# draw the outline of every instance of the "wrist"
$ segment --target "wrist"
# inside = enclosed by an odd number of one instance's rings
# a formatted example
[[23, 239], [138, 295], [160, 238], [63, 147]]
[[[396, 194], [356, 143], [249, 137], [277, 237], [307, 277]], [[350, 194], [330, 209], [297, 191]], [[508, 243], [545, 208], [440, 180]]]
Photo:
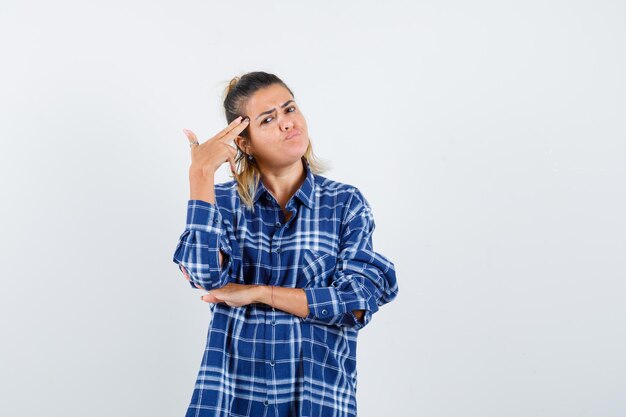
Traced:
[[189, 179], [191, 183], [198, 182], [206, 183], [210, 182], [212, 185], [214, 181], [215, 171], [213, 168], [205, 167], [198, 167], [191, 165], [189, 169]]
[[202, 200], [211, 203], [215, 203], [214, 184], [214, 175], [206, 175], [202, 173], [202, 171], [194, 168], [190, 168], [189, 176], [190, 186], [190, 200]]
[[256, 300], [256, 302], [271, 305], [271, 287], [267, 285], [257, 285]]

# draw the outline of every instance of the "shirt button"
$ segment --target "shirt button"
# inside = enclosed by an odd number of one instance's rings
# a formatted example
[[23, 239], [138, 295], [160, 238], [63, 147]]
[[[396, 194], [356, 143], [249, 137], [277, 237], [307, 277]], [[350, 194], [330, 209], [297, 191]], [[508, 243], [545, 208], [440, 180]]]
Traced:
[[221, 221], [217, 218], [215, 218], [214, 221], [214, 223], [218, 223]]
[[274, 327], [276, 325], [276, 321], [273, 319], [272, 319], [271, 323]]
[[265, 400], [264, 402], [264, 406], [265, 404], [266, 406], [269, 404], [269, 400]]
[[281, 251], [281, 248], [279, 247], [280, 248], [276, 248], [275, 252], [278, 253], [282, 252]]
[[274, 366], [275, 365], [275, 361], [273, 360], [271, 360], [270, 363], [271, 366]]
[[325, 309], [324, 308], [321, 312], [322, 315], [326, 315], [327, 314], [327, 310]]

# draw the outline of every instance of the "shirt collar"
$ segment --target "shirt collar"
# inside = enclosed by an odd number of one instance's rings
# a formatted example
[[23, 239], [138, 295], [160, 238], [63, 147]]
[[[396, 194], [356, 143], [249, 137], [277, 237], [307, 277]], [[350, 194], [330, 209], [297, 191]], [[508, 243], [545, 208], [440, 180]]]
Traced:
[[[306, 176], [305, 180], [297, 191], [294, 195], [304, 204], [309, 208], [313, 208], [314, 194], [314, 185], [315, 181], [313, 172], [311, 170], [307, 161], [303, 159], [303, 163], [306, 171]], [[269, 193], [267, 189], [264, 185], [262, 181], [259, 181], [257, 189], [254, 197], [252, 202], [256, 203], [258, 199], [266, 193]]]

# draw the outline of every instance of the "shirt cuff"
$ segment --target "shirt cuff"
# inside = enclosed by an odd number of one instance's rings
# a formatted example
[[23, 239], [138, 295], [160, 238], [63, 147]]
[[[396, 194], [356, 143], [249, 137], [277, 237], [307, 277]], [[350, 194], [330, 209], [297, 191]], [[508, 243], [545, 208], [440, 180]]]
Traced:
[[334, 324], [341, 321], [342, 317], [346, 312], [345, 303], [342, 302], [338, 294], [338, 290], [334, 287], [308, 287], [304, 289], [307, 299], [309, 310], [309, 314], [303, 320], [323, 324]]
[[187, 216], [186, 225], [187, 229], [195, 231], [202, 231], [207, 232], [220, 233], [222, 229], [221, 225], [223, 220], [220, 212], [216, 204], [209, 203], [202, 200], [189, 200], [187, 207]]
[[[309, 314], [302, 321], [328, 325], [333, 325], [350, 327], [355, 330], [359, 330], [369, 323], [372, 317], [372, 313], [363, 302], [356, 300], [351, 302], [342, 300], [339, 289], [335, 287], [333, 282], [331, 287], [309, 287], [303, 288], [305, 292], [309, 309]], [[360, 321], [356, 316], [353, 310], [365, 310]]]

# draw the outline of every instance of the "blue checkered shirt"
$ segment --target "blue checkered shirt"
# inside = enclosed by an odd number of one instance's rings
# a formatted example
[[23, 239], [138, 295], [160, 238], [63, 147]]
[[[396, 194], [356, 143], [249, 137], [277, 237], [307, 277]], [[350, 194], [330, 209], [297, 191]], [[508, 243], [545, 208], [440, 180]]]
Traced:
[[[348, 417], [357, 415], [356, 395], [357, 383], [356, 352], [358, 331], [368, 324], [381, 306], [393, 300], [398, 292], [394, 263], [373, 249], [372, 236], [375, 226], [370, 204], [356, 187], [334, 181], [313, 173], [303, 159], [307, 177], [285, 207], [292, 215], [287, 222], [279, 204], [261, 182], [254, 197], [254, 213], [240, 201], [235, 180], [215, 185], [216, 204], [195, 200], [188, 200], [186, 227], [179, 239], [173, 258], [174, 262], [185, 267], [192, 282], [208, 290], [219, 288], [229, 283], [271, 285], [304, 289], [310, 313], [304, 318], [258, 303], [232, 308], [225, 303], [209, 304], [212, 314], [204, 354], [186, 416], [239, 416]], [[366, 310], [360, 322], [354, 314], [353, 310]], [[225, 257], [223, 265], [218, 264], [220, 249]]]

